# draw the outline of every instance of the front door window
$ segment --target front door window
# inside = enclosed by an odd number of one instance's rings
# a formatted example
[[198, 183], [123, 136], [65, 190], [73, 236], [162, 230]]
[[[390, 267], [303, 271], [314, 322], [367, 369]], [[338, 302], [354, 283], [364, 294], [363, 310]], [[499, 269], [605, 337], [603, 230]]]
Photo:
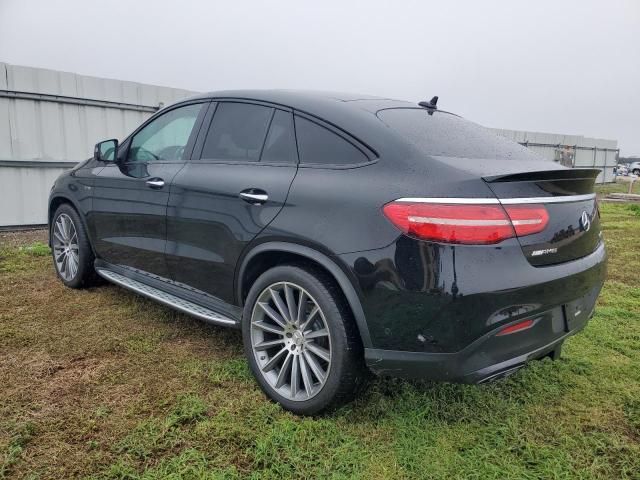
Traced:
[[176, 108], [160, 116], [148, 124], [133, 137], [127, 159], [127, 163], [145, 163], [161, 161], [180, 161], [185, 160], [185, 151], [193, 132], [193, 128], [204, 104], [200, 103]]

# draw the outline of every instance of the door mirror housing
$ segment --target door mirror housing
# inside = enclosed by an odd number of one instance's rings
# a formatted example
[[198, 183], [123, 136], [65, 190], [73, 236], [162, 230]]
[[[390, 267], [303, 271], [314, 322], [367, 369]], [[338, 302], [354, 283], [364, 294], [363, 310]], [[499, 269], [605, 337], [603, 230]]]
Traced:
[[118, 139], [109, 139], [96, 144], [94, 150], [94, 160], [103, 162], [114, 163], [116, 162], [116, 157], [118, 146]]

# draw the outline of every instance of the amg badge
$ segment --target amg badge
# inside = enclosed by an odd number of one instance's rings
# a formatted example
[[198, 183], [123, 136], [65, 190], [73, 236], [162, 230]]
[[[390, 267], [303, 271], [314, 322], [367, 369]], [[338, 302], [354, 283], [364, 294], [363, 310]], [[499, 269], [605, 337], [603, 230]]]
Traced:
[[548, 248], [550, 249], [546, 249], [536, 250], [531, 253], [531, 256], [537, 256], [554, 253], [557, 253], [557, 248]]

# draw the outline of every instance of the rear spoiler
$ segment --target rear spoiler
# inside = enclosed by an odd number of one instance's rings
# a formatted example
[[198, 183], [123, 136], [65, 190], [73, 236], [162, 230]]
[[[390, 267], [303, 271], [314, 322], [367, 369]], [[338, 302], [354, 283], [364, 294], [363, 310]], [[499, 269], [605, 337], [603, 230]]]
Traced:
[[597, 176], [601, 173], [601, 169], [585, 168], [570, 168], [568, 169], [548, 170], [538, 171], [522, 172], [513, 174], [497, 175], [481, 177], [488, 183], [500, 182], [533, 182], [563, 180], [595, 180]]

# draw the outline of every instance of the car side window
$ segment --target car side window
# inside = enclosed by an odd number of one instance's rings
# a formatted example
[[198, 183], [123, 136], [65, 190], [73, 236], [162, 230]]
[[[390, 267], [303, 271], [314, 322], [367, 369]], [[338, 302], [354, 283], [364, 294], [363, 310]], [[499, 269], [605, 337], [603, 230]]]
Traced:
[[276, 110], [270, 125], [269, 130], [262, 152], [260, 162], [266, 162], [289, 163], [295, 164], [298, 160], [293, 121], [293, 116], [290, 112], [286, 112], [281, 110]]
[[299, 116], [295, 116], [295, 127], [300, 163], [310, 164], [345, 165], [362, 163], [368, 161], [367, 156], [359, 149], [351, 143], [328, 129], [316, 123]]
[[185, 149], [193, 133], [193, 128], [200, 112], [205, 104], [199, 103], [176, 108], [156, 118], [140, 130], [132, 139], [127, 158], [127, 163], [144, 163], [160, 161], [180, 161], [185, 160]]
[[259, 161], [262, 149], [273, 112], [273, 108], [253, 104], [230, 102], [222, 102], [218, 105], [205, 140], [201, 159], [212, 159], [242, 161]]

